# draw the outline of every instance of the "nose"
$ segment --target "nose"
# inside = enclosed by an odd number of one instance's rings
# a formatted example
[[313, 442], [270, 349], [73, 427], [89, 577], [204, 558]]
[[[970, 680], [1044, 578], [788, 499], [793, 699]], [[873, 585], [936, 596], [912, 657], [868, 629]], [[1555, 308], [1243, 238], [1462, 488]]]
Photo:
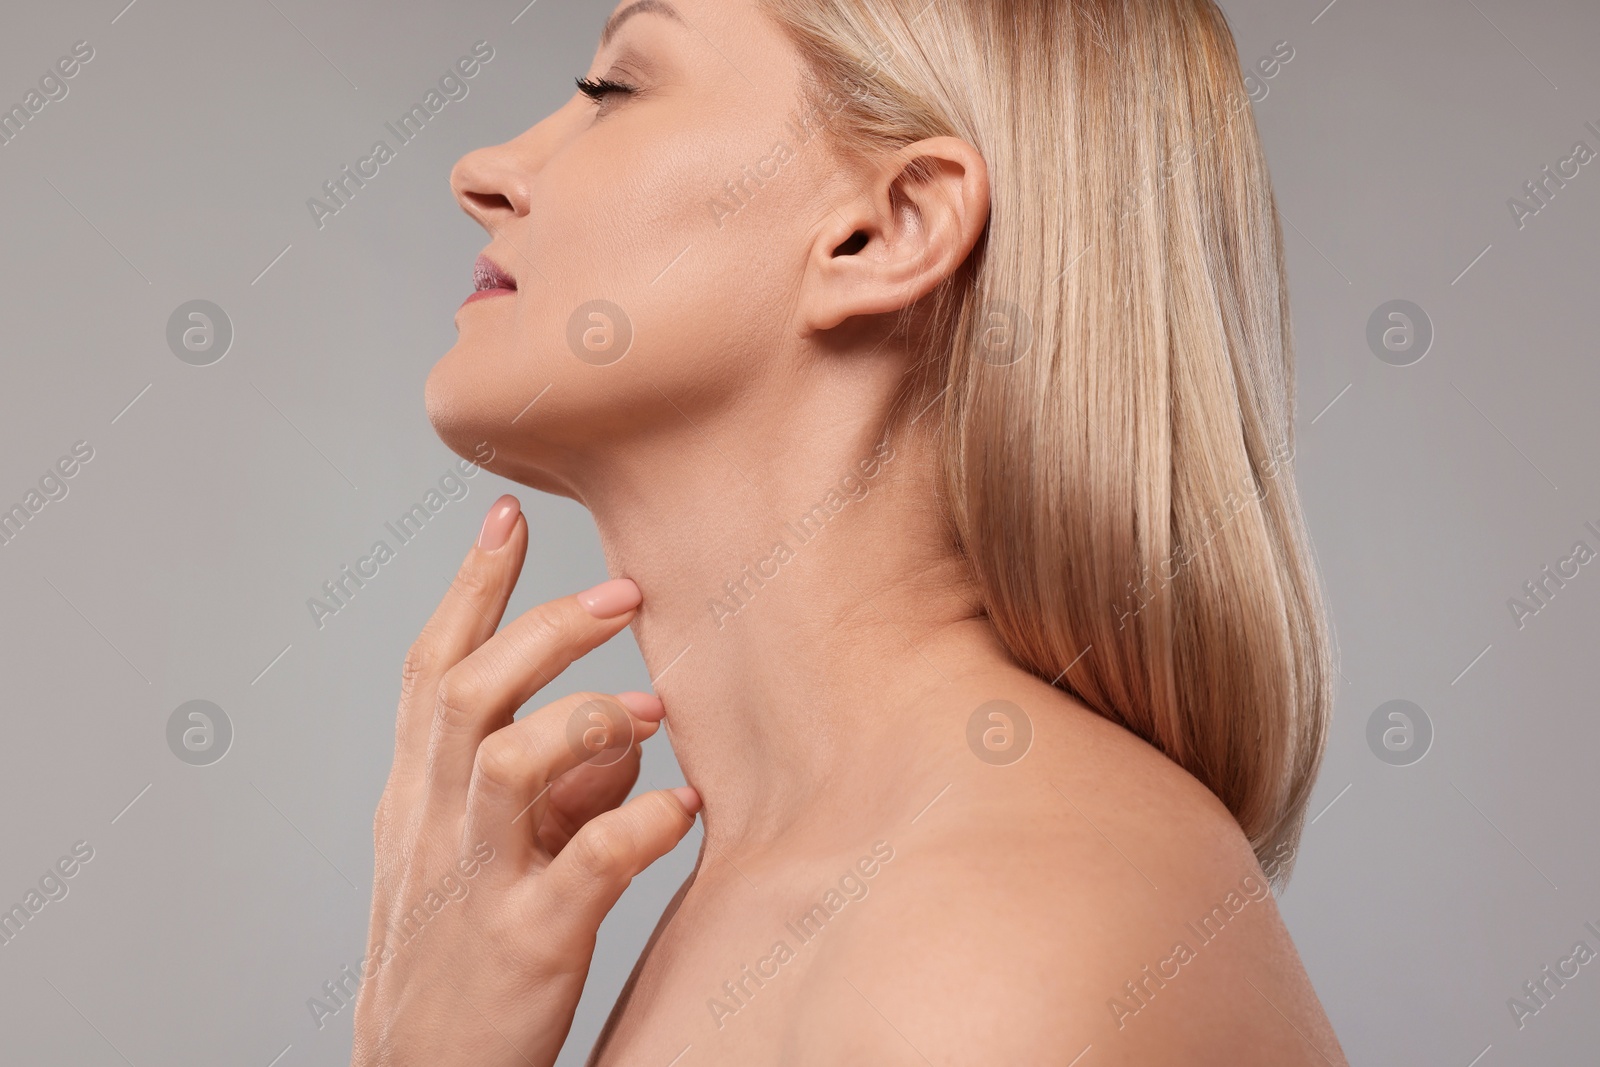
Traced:
[[450, 174], [452, 192], [463, 209], [491, 233], [507, 222], [527, 215], [531, 208], [531, 179], [537, 171], [537, 161], [533, 159], [527, 143], [533, 134], [532, 130], [513, 141], [472, 151], [457, 161]]

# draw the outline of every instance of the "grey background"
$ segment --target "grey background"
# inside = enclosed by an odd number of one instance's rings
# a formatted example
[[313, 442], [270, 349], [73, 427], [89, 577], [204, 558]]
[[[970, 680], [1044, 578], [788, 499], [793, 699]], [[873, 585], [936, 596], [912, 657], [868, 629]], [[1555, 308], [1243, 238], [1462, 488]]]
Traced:
[[[0, 352], [0, 509], [12, 506], [80, 439], [96, 455], [0, 554], [4, 736], [0, 760], [0, 906], [9, 908], [79, 839], [96, 855], [0, 955], [0, 1059], [16, 1064], [345, 1064], [351, 1011], [316, 1029], [305, 1001], [363, 952], [371, 874], [371, 814], [387, 771], [399, 662], [504, 483], [483, 473], [320, 631], [304, 604], [453, 466], [422, 411], [424, 375], [453, 339], [451, 320], [484, 237], [450, 202], [445, 175], [463, 151], [513, 136], [567, 97], [611, 4], [573, 0], [313, 4], [308, 0], [110, 0], [7, 7], [0, 32], [0, 102], [9, 108], [80, 38], [96, 56], [0, 155]], [[1519, 230], [1506, 201], [1600, 125], [1600, 9], [1589, 0], [1234, 1], [1225, 4], [1247, 65], [1285, 39], [1296, 51], [1257, 104], [1285, 220], [1300, 353], [1300, 477], [1343, 655], [1335, 723], [1296, 878], [1280, 903], [1352, 1063], [1455, 1066], [1594, 1062], [1600, 1042], [1600, 961], [1590, 965], [1519, 1031], [1506, 1000], [1600, 925], [1595, 639], [1600, 630], [1600, 564], [1588, 566], [1520, 630], [1506, 602], [1600, 523], [1594, 435], [1596, 277], [1600, 275], [1600, 160]], [[580, 1063], [651, 925], [693, 860], [699, 833], [638, 881], [608, 922], [563, 1064]], [[319, 232], [304, 204], [480, 38], [496, 49], [481, 75]], [[513, 612], [605, 577], [588, 516], [575, 504], [522, 491], [533, 543]], [[203, 369], [178, 361], [164, 339], [169, 313], [202, 297], [226, 309], [236, 334], [226, 359]], [[1421, 305], [1437, 333], [1428, 357], [1408, 368], [1381, 363], [1365, 343], [1369, 315], [1395, 298]], [[225, 709], [235, 737], [221, 762], [192, 767], [167, 749], [168, 716], [197, 698]], [[1367, 746], [1368, 716], [1396, 698], [1422, 707], [1435, 734], [1426, 759], [1393, 767]], [[571, 669], [561, 689], [646, 686], [637, 651], [626, 636]], [[665, 746], [653, 744], [645, 775], [660, 786], [681, 781]]]

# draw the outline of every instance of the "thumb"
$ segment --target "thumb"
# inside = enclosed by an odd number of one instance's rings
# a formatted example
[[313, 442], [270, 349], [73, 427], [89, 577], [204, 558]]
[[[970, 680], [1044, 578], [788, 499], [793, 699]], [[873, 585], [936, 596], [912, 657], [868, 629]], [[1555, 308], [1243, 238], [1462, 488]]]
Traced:
[[550, 895], [550, 908], [589, 939], [635, 876], [678, 844], [692, 826], [702, 802], [697, 792], [689, 787], [648, 792], [620, 807], [597, 816], [584, 824], [544, 871], [541, 880]]

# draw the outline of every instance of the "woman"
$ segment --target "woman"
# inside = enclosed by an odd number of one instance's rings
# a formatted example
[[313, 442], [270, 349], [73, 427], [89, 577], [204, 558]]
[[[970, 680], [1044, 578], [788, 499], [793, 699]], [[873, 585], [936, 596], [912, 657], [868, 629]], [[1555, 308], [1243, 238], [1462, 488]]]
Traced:
[[[701, 860], [660, 921], [589, 1061], [595, 1064], [1340, 1064], [1342, 1054], [1267, 890], [1291, 868], [1331, 703], [1325, 622], [1292, 480], [1289, 324], [1274, 203], [1228, 29], [1211, 0], [644, 0], [618, 7], [574, 99], [512, 141], [467, 155], [451, 176], [457, 199], [491, 234], [453, 348], [428, 380], [429, 415], [450, 447], [527, 486], [577, 499], [593, 513], [614, 579], [497, 627], [529, 546], [516, 499], [502, 498], [405, 666], [393, 772], [376, 817], [377, 891], [356, 1025], [357, 1064], [552, 1064], [582, 989], [599, 923], [631, 879], [703, 819]], [[569, 663], [631, 625], [657, 693], [575, 694], [512, 718]], [[626, 798], [638, 772], [638, 746], [665, 722], [689, 787]]]

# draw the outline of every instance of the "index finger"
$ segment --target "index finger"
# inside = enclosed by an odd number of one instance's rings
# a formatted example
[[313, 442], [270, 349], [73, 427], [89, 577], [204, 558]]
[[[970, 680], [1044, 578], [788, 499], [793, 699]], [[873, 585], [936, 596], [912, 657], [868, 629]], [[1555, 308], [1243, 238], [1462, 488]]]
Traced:
[[454, 812], [462, 809], [478, 747], [487, 736], [510, 723], [519, 708], [576, 660], [616, 635], [634, 619], [642, 595], [632, 579], [611, 579], [587, 591], [544, 603], [516, 618], [445, 675], [438, 685], [424, 775], [436, 810]]
[[516, 497], [508, 494], [499, 498], [489, 510], [476, 541], [432, 616], [405, 656], [397, 721], [394, 773], [419, 779], [426, 757], [436, 691], [444, 674], [495, 634], [525, 561], [529, 533]]

